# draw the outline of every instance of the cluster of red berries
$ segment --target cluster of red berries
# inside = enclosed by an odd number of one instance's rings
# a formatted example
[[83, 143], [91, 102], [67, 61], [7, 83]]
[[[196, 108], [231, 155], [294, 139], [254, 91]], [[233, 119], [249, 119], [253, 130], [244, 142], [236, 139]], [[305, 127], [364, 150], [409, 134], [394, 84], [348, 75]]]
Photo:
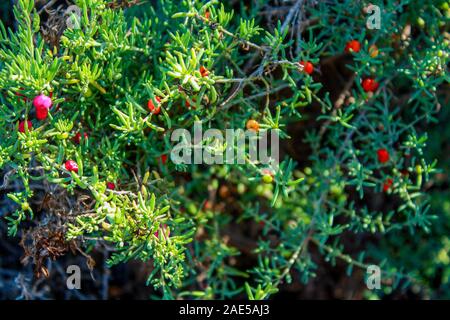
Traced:
[[[18, 100], [19, 104], [21, 101], [25, 103], [28, 101], [28, 97], [25, 95], [19, 92], [16, 92], [15, 94], [18, 98], [17, 102]], [[24, 90], [24, 88], [22, 87], [18, 90]]]

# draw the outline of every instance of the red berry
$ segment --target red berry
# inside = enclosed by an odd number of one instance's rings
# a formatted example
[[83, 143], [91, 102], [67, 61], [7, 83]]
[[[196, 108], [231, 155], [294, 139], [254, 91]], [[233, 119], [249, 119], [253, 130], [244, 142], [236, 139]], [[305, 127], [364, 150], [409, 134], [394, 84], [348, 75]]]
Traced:
[[36, 108], [36, 118], [39, 120], [45, 120], [47, 118], [49, 110], [47, 108], [37, 107]]
[[26, 122], [28, 131], [31, 131], [32, 129], [32, 123], [29, 119], [28, 121], [24, 122], [26, 121], [20, 121], [18, 127], [19, 132], [24, 133], [25, 131], [25, 124]]
[[115, 190], [116, 186], [113, 182], [107, 182], [107, 188], [110, 190]]
[[261, 174], [264, 175], [268, 175], [272, 177], [274, 177], [274, 173], [271, 169], [267, 168], [265, 168], [261, 170]]
[[[80, 144], [81, 142], [82, 136], [80, 132], [78, 132], [74, 137], [73, 139], [76, 144]], [[84, 132], [83, 135], [83, 139], [86, 140], [88, 139], [88, 134]]]
[[274, 173], [271, 169], [267, 168], [265, 168], [261, 170], [262, 178], [261, 178], [263, 183], [268, 184], [269, 184], [273, 183], [274, 177]]
[[205, 19], [209, 20], [210, 16], [210, 12], [208, 11], [206, 11], [204, 16], [205, 18]]
[[166, 154], [164, 154], [160, 156], [160, 160], [163, 165], [165, 165], [167, 161], [168, 157]]
[[52, 105], [52, 99], [49, 97], [42, 94], [40, 95], [35, 97], [33, 101], [33, 104], [35, 108], [36, 112], [36, 116], [38, 120], [44, 120], [47, 118], [49, 110]]
[[[17, 97], [21, 97], [21, 99], [19, 98], [18, 98], [18, 102], [20, 102], [22, 100], [22, 102], [27, 102], [28, 98], [23, 94], [19, 92], [16, 92], [15, 94]], [[20, 90], [24, 90], [24, 88], [22, 87], [20, 88], [18, 89]]]
[[345, 49], [345, 52], [352, 52], [356, 53], [360, 51], [361, 47], [361, 45], [359, 41], [355, 40], [350, 40], [352, 41], [347, 42]]
[[255, 120], [253, 119], [251, 119], [247, 121], [246, 126], [247, 129], [250, 130], [257, 132], [259, 131], [260, 127], [259, 123]]
[[385, 149], [380, 149], [377, 151], [378, 161], [381, 163], [385, 163], [389, 161], [390, 157], [389, 152]]
[[393, 184], [393, 179], [389, 178], [388, 179], [387, 178], [383, 184], [383, 191], [386, 192], [390, 189]]
[[[195, 110], [196, 108], [195, 106], [191, 106], [190, 102], [187, 100], [185, 102], [185, 106], [189, 109], [191, 108]], [[193, 101], [194, 102], [196, 102], [194, 98]]]
[[78, 166], [76, 162], [72, 160], [69, 160], [65, 162], [65, 166], [66, 170], [70, 171], [68, 172], [73, 172], [78, 173]]
[[149, 98], [148, 103], [147, 105], [150, 112], [156, 115], [160, 113], [161, 109], [161, 107], [159, 106], [161, 99], [159, 97], [155, 97], [155, 101], [159, 104], [158, 105], [156, 108], [153, 101], [154, 100], [150, 99]]
[[367, 78], [362, 81], [362, 86], [364, 90], [364, 91], [369, 92], [374, 92], [378, 89], [379, 85], [379, 83], [375, 80], [372, 78]]
[[378, 56], [379, 52], [379, 51], [376, 45], [374, 44], [372, 44], [369, 48], [369, 53], [372, 58], [376, 58]]
[[208, 200], [205, 200], [203, 207], [205, 210], [211, 210], [213, 207], [212, 203]]
[[302, 61], [301, 60], [300, 65], [303, 66], [303, 71], [308, 74], [309, 74], [309, 75], [313, 73], [314, 69], [314, 67], [312, 63], [308, 61], [304, 62], [306, 61]]
[[202, 77], [206, 77], [210, 74], [209, 73], [208, 69], [203, 66], [201, 66], [199, 70]]

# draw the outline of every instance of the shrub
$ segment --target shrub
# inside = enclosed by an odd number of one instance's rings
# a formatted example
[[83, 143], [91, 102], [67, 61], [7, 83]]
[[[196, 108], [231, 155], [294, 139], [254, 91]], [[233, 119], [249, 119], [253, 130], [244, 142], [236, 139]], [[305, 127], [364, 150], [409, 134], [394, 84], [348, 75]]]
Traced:
[[[81, 16], [61, 14], [63, 18], [42, 20], [44, 16], [31, 0], [19, 0], [15, 8], [16, 31], [1, 29], [0, 168], [4, 173], [3, 188], [16, 207], [7, 217], [10, 237], [25, 233], [22, 225], [48, 229], [49, 234], [63, 233], [56, 245], [64, 254], [70, 247], [85, 255], [103, 245], [113, 249], [108, 261], [110, 266], [135, 260], [150, 261], [147, 283], [160, 291], [162, 298], [269, 298], [286, 283], [312, 281], [324, 259], [333, 265], [346, 264], [348, 277], [359, 267], [360, 284], [369, 264], [382, 267], [383, 290], [367, 292], [366, 297], [384, 296], [394, 289], [405, 290], [419, 286], [422, 297], [448, 295], [449, 290], [430, 292], [432, 275], [423, 271], [436, 265], [429, 254], [440, 255], [447, 277], [442, 286], [448, 288], [448, 211], [431, 206], [428, 189], [436, 182], [437, 162], [427, 156], [428, 132], [448, 104], [448, 34], [444, 29], [449, 17], [448, 1], [386, 1], [381, 5], [381, 29], [366, 29], [368, 14], [365, 2], [348, 1], [334, 2], [293, 1], [276, 11], [269, 0], [256, 1], [239, 7], [217, 1], [132, 1], [76, 0]], [[170, 133], [179, 128], [191, 130], [197, 121], [207, 128], [271, 129], [277, 131], [283, 145], [281, 164], [270, 168], [252, 160], [244, 164], [196, 165], [173, 164], [169, 156], [174, 146]], [[34, 261], [36, 275], [48, 274], [44, 259], [59, 257], [50, 250]], [[415, 246], [426, 246], [421, 240], [435, 238], [421, 264]], [[226, 146], [213, 139], [200, 142], [204, 149], [223, 150]], [[61, 21], [49, 28], [50, 21]]]

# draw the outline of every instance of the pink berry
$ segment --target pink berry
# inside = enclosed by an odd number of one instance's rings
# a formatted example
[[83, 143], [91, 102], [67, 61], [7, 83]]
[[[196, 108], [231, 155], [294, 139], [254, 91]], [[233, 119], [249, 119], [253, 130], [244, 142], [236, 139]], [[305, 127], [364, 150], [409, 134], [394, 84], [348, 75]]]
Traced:
[[36, 116], [38, 120], [44, 120], [47, 118], [49, 109], [52, 105], [52, 99], [49, 97], [42, 94], [40, 95], [35, 97], [33, 101], [33, 104], [35, 108], [36, 112]]

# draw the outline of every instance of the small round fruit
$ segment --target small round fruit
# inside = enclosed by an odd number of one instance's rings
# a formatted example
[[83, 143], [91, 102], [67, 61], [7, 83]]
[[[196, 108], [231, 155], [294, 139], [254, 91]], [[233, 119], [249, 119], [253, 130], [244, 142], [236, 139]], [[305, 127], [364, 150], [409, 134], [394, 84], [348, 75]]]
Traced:
[[274, 174], [272, 170], [267, 168], [264, 169], [263, 168], [261, 172], [262, 176], [262, 181], [266, 184], [271, 184], [273, 182], [274, 178]]
[[418, 17], [416, 21], [418, 26], [421, 28], [424, 28], [426, 23], [425, 24], [425, 20], [421, 17]]
[[154, 233], [154, 235], [157, 239], [159, 236], [159, 232], [161, 229], [163, 236], [168, 238], [170, 235], [170, 228], [165, 224], [161, 226], [161, 228]]
[[304, 62], [306, 61], [302, 61], [301, 60], [300, 65], [303, 66], [303, 71], [308, 74], [311, 75], [313, 72], [314, 71], [314, 67], [312, 63], [308, 61]]
[[272, 175], [268, 174], [266, 174], [262, 176], [262, 181], [266, 184], [271, 184], [273, 182], [273, 178]]
[[221, 185], [218, 191], [219, 196], [224, 199], [228, 198], [231, 194], [231, 192], [228, 186], [226, 185]]
[[49, 110], [52, 105], [52, 99], [49, 97], [45, 95], [41, 94], [41, 95], [36, 96], [33, 101], [33, 104], [35, 108], [37, 120], [44, 120], [47, 118]]
[[23, 211], [27, 211], [31, 209], [31, 208], [28, 202], [23, 202], [21, 206], [21, 207]]
[[107, 188], [110, 190], [115, 190], [116, 186], [115, 183], [111, 182], [107, 182]]
[[259, 126], [259, 123], [255, 120], [251, 119], [247, 121], [246, 126], [247, 129], [250, 130], [257, 132], [259, 131], [260, 124]]
[[211, 210], [213, 207], [212, 203], [208, 200], [205, 200], [203, 207], [204, 210]]
[[160, 105], [161, 98], [156, 96], [155, 99], [156, 103], [157, 101], [157, 105], [155, 108], [155, 105], [152, 99], [149, 99], [147, 104], [148, 108], [151, 113], [156, 115], [160, 113], [161, 109]]
[[[195, 105], [191, 105], [189, 101], [187, 100], [185, 101], [185, 105], [188, 109], [192, 109], [194, 110], [196, 109]], [[191, 100], [195, 103], [196, 103], [196, 100], [194, 99]]]
[[377, 150], [377, 157], [379, 162], [381, 163], [385, 163], [389, 161], [390, 157], [389, 153], [386, 149], [382, 148], [382, 149]]
[[209, 74], [209, 70], [203, 66], [201, 66], [199, 70], [202, 77], [207, 77]]
[[164, 154], [160, 156], [160, 160], [163, 165], [165, 165], [167, 163], [168, 157], [166, 154]]
[[369, 47], [369, 55], [373, 58], [377, 57], [379, 53], [379, 51], [376, 45], [375, 46], [374, 44]]
[[65, 167], [69, 172], [73, 172], [78, 173], [78, 166], [76, 162], [72, 160], [67, 160], [65, 163]]
[[79, 131], [74, 137], [73, 139], [76, 144], [80, 144], [81, 142], [82, 137], [84, 141], [88, 139], [88, 135], [85, 131], [83, 134], [83, 137], [82, 135]]
[[372, 78], [365, 78], [362, 82], [362, 86], [365, 92], [374, 92], [378, 89], [379, 85], [379, 83], [375, 80]]

